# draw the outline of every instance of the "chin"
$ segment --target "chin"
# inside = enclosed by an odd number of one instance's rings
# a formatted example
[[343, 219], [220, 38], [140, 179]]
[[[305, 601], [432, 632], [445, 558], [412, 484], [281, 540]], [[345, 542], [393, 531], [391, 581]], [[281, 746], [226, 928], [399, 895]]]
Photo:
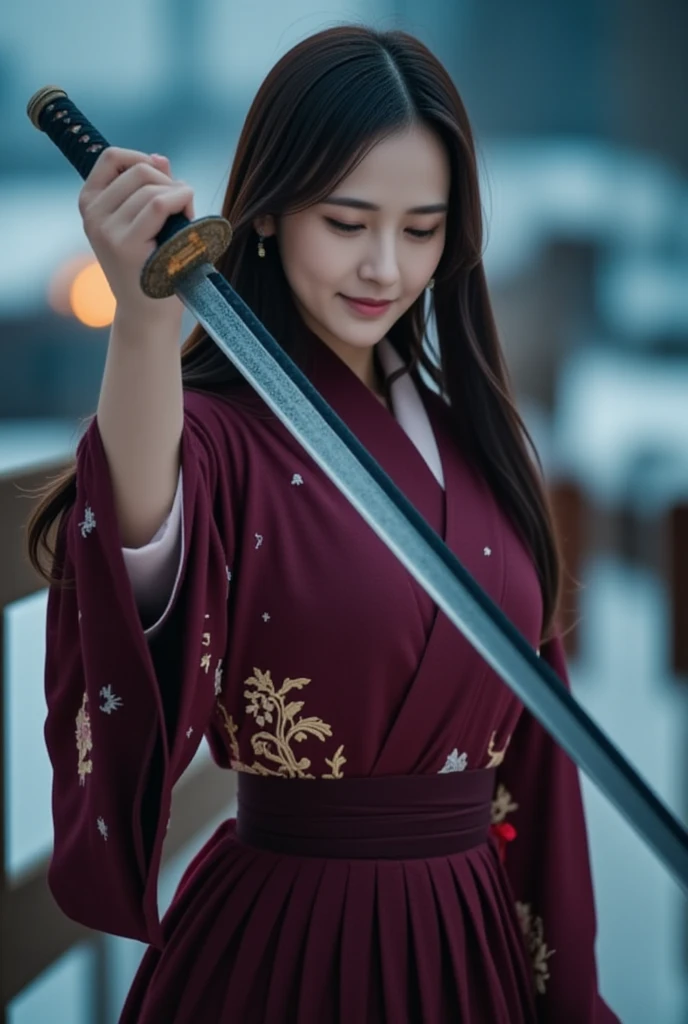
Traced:
[[370, 325], [365, 329], [358, 332], [343, 328], [338, 331], [336, 327], [331, 329], [330, 333], [336, 337], [341, 343], [362, 349], [374, 347], [386, 334], [388, 328], [377, 325]]

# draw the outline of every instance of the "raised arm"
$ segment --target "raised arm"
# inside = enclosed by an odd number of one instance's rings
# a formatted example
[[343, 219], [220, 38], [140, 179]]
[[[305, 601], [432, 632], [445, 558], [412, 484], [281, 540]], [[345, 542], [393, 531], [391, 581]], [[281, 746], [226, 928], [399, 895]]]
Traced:
[[[45, 685], [47, 709], [45, 740], [53, 771], [52, 806], [55, 843], [47, 881], [56, 900], [66, 914], [90, 927], [162, 945], [163, 935], [157, 908], [157, 880], [174, 785], [191, 761], [210, 722], [226, 656], [229, 579], [234, 550], [231, 473], [220, 403], [209, 396], [181, 389], [178, 345], [179, 310], [172, 301], [138, 298], [138, 266], [149, 249], [140, 239], [153, 236], [167, 216], [182, 205], [165, 175], [140, 159], [106, 152], [92, 174], [110, 169], [110, 183], [83, 205], [88, 230], [120, 305], [113, 332], [98, 413], [77, 446], [75, 500], [61, 516], [56, 542], [55, 577], [48, 599]], [[179, 565], [174, 590], [154, 638], [146, 635], [123, 557], [123, 544], [139, 545], [152, 538], [171, 508], [180, 468], [182, 477]], [[162, 193], [154, 215], [140, 230], [133, 227]], [[110, 211], [103, 198], [116, 189], [124, 189]], [[127, 247], [131, 232], [137, 233], [139, 248], [134, 257]], [[133, 181], [153, 175], [152, 191]]]
[[181, 212], [193, 218], [193, 195], [190, 187], [172, 178], [166, 158], [113, 147], [105, 149], [82, 188], [79, 203], [84, 229], [117, 301], [97, 411], [97, 420], [112, 479], [122, 546], [136, 548], [149, 541], [170, 511], [178, 479], [180, 441], [183, 423], [183, 407], [179, 339], [183, 306], [177, 297], [152, 300], [141, 291], [139, 280], [142, 267], [155, 246], [155, 237], [170, 214]]

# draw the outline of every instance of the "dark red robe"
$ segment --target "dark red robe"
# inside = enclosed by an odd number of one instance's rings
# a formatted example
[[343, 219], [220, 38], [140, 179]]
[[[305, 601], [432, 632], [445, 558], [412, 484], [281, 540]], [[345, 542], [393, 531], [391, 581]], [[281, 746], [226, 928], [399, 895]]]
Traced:
[[[171, 607], [155, 637], [145, 635], [123, 559], [106, 459], [95, 419], [78, 447], [76, 504], [62, 520], [58, 552], [74, 588], [50, 590], [48, 612], [46, 741], [53, 767], [54, 850], [48, 881], [63, 912], [93, 928], [150, 943], [122, 1014], [122, 1024], [233, 1022], [237, 1024], [458, 1022], [587, 1024], [617, 1020], [598, 995], [594, 954], [595, 916], [578, 772], [505, 685], [433, 603], [258, 397], [246, 387], [239, 402], [187, 391], [183, 443], [183, 566]], [[193, 757], [204, 734], [220, 767], [285, 778], [338, 778], [442, 773], [498, 766], [493, 805], [494, 837], [468, 851], [422, 860], [359, 860], [282, 855], [240, 844], [231, 819], [221, 826], [192, 862], [162, 923], [157, 910], [157, 881], [173, 786]], [[396, 419], [327, 347], [315, 341], [311, 376], [318, 389], [535, 649], [541, 635], [542, 601], [534, 564], [486, 485], [468, 466], [449, 430], [446, 406], [419, 383], [441, 456], [444, 491]], [[540, 650], [562, 679], [568, 679], [559, 637]]]

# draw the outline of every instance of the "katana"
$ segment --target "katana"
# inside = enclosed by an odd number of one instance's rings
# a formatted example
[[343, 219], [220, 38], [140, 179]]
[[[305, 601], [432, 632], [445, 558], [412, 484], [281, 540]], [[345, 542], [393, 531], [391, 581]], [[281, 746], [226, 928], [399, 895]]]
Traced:
[[[213, 264], [231, 243], [231, 225], [221, 216], [208, 216], [192, 222], [179, 213], [169, 218], [157, 237], [157, 248], [141, 271], [142, 291], [154, 298], [176, 294], [225, 355], [415, 579], [562, 748], [608, 798], [688, 893], [688, 832], [583, 709], [548, 664], [539, 658], [528, 642], [468, 572], [309, 381]], [[27, 112], [33, 124], [50, 138], [85, 180], [101, 152], [110, 145], [60, 88], [47, 85], [30, 99]]]

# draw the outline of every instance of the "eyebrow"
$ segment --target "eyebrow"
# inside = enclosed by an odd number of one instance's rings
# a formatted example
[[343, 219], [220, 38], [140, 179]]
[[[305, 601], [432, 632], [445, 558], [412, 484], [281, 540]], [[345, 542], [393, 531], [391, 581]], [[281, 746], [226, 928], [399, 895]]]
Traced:
[[[327, 204], [342, 206], [366, 210], [379, 211], [380, 207], [370, 202], [354, 198], [338, 197], [332, 197], [322, 201]], [[425, 214], [442, 212], [446, 212], [448, 208], [448, 203], [436, 203], [427, 205], [414, 207], [406, 211], [409, 214]]]

